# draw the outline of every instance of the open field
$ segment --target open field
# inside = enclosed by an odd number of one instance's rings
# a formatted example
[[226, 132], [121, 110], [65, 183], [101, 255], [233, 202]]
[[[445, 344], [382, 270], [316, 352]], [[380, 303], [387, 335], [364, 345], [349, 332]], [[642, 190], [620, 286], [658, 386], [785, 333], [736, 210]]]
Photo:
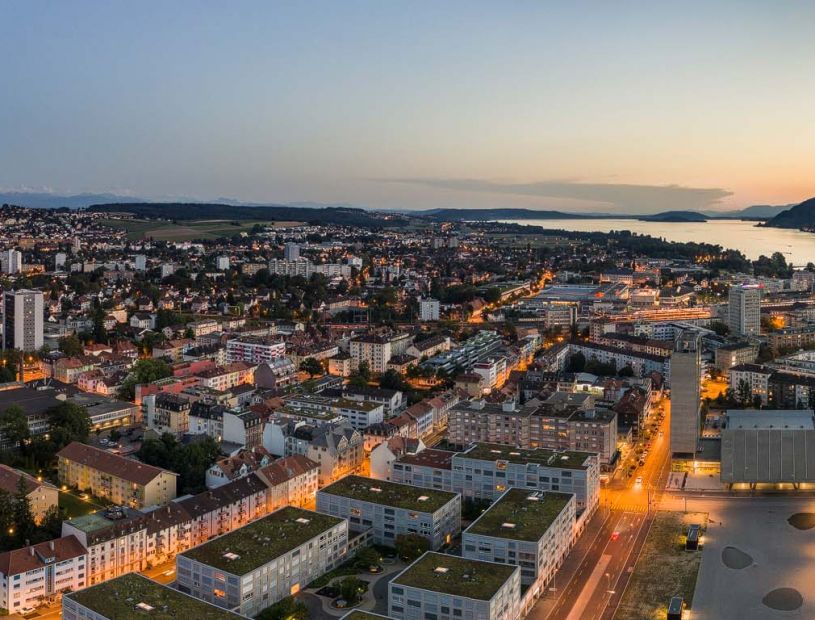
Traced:
[[687, 513], [661, 511], [657, 513], [620, 605], [615, 615], [615, 620], [621, 620], [630, 618], [664, 620], [667, 614], [666, 607], [672, 596], [682, 596], [689, 606], [692, 600], [702, 556], [702, 551], [684, 551], [684, 543], [688, 525], [696, 523], [706, 527], [707, 513]]
[[175, 223], [169, 221], [134, 219], [104, 219], [102, 223], [115, 229], [126, 231], [129, 239], [134, 240], [150, 237], [156, 240], [175, 241], [181, 241], [197, 239], [213, 239], [221, 237], [229, 237], [242, 232], [248, 232], [256, 225], [280, 228], [300, 225], [300, 222], [282, 221], [233, 221], [221, 220], [179, 221]]

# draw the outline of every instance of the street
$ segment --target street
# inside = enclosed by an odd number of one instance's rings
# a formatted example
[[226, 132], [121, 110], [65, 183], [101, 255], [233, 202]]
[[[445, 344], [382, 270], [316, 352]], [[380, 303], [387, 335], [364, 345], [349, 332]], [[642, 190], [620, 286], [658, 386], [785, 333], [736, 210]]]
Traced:
[[650, 526], [651, 520], [649, 512], [657, 506], [670, 469], [669, 419], [670, 402], [663, 400], [665, 414], [662, 421], [652, 427], [650, 447], [642, 465], [635, 470], [630, 478], [627, 474], [628, 464], [621, 466], [623, 474], [613, 477], [601, 491], [600, 523], [599, 532], [586, 529], [582, 536], [595, 538], [566, 584], [562, 585], [554, 607], [538, 603], [529, 616], [536, 620], [550, 619], [557, 620], [612, 619]]

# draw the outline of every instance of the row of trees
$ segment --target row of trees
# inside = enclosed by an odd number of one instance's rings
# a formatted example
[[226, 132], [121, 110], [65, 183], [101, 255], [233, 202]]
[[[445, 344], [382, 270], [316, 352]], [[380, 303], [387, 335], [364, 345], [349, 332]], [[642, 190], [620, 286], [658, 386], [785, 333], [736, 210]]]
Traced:
[[181, 444], [172, 433], [165, 433], [158, 439], [145, 439], [137, 455], [138, 459], [145, 463], [164, 468], [179, 474], [178, 485], [180, 493], [187, 494], [195, 494], [205, 490], [206, 471], [215, 463], [220, 453], [218, 444], [212, 437], [204, 436], [197, 441], [187, 444]]

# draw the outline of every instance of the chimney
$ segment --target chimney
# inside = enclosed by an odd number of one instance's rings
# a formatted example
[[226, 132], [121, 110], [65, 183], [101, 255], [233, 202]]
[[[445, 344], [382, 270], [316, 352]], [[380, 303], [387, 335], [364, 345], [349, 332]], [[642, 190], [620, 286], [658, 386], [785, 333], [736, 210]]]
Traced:
[[49, 542], [49, 548], [53, 551], [55, 549], [55, 545], [53, 540], [52, 540], [50, 541]]

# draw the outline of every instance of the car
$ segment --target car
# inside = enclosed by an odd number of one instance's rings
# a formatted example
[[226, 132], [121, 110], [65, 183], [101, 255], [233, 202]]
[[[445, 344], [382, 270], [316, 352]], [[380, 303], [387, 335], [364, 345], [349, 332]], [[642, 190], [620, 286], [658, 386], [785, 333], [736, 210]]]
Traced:
[[662, 431], [659, 432], [659, 436], [660, 438], [664, 437], [664, 432]]
[[614, 531], [611, 535], [611, 541], [615, 541], [619, 539], [620, 533], [619, 531]]
[[79, 496], [79, 498], [83, 500], [87, 500], [89, 499], [89, 495], [86, 493], [80, 493]]
[[635, 481], [635, 484], [639, 486], [642, 485], [643, 480], [642, 476], [638, 476]]

